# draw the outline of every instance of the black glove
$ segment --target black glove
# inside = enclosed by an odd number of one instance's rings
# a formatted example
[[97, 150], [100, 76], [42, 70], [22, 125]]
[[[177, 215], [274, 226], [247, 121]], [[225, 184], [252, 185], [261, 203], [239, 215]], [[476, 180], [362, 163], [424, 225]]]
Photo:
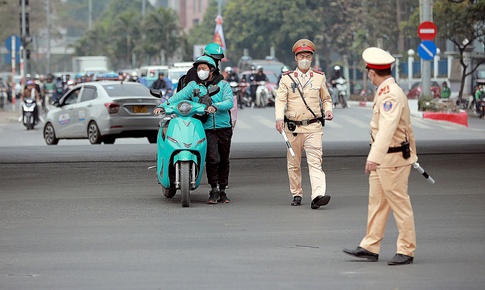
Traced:
[[207, 108], [212, 105], [212, 100], [210, 96], [206, 95], [199, 98], [199, 103], [206, 105], [206, 109]]

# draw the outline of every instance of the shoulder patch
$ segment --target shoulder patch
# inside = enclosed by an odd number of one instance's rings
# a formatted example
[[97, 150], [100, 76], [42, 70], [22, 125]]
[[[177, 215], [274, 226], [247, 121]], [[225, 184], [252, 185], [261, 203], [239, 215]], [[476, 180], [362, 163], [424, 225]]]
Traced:
[[393, 103], [390, 101], [386, 101], [383, 105], [384, 112], [385, 110], [386, 112], [391, 110], [393, 106]]
[[292, 73], [294, 71], [292, 71], [289, 70], [285, 72], [281, 75], [287, 75]]

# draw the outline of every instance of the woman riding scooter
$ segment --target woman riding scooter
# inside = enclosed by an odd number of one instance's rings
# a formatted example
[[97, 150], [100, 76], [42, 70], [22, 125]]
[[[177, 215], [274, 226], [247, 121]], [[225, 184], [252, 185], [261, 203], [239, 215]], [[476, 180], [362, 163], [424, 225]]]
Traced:
[[[229, 156], [232, 136], [233, 132], [232, 128], [230, 111], [233, 107], [233, 95], [231, 87], [227, 82], [216, 77], [215, 72], [217, 67], [213, 59], [208, 56], [201, 56], [193, 63], [197, 71], [197, 76], [195, 80], [190, 82], [182, 89], [169, 99], [168, 102], [172, 103], [184, 100], [190, 100], [201, 103], [206, 104], [207, 108], [208, 116], [207, 120], [203, 120], [203, 124], [207, 140], [207, 148], [206, 169], [208, 181], [211, 187], [207, 203], [214, 204], [219, 202], [224, 203], [230, 202], [225, 190], [228, 183], [229, 171]], [[219, 86], [220, 91], [211, 97], [207, 94], [211, 86]], [[153, 111], [158, 115], [163, 109], [161, 105]], [[200, 97], [194, 96], [194, 90], [200, 90]]]

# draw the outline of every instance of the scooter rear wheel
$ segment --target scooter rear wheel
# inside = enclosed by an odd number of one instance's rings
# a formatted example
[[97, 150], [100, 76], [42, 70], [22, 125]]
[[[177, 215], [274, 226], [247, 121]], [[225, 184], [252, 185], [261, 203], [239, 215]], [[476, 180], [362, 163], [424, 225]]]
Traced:
[[186, 161], [180, 163], [180, 180], [181, 198], [181, 202], [183, 207], [189, 207], [190, 205], [190, 162]]

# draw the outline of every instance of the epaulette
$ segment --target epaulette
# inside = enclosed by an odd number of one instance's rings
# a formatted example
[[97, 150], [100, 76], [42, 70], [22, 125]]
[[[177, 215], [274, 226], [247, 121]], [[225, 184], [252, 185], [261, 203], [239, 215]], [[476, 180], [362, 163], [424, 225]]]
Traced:
[[325, 76], [325, 73], [321, 71], [318, 70], [314, 70], [312, 71], [318, 74], [320, 74]]
[[380, 95], [384, 93], [384, 94], [389, 93], [390, 89], [389, 91], [389, 85], [386, 86], [380, 89], [380, 92], [379, 90], [378, 95]]
[[292, 71], [289, 70], [285, 72], [281, 75], [287, 75], [292, 73], [294, 71]]

